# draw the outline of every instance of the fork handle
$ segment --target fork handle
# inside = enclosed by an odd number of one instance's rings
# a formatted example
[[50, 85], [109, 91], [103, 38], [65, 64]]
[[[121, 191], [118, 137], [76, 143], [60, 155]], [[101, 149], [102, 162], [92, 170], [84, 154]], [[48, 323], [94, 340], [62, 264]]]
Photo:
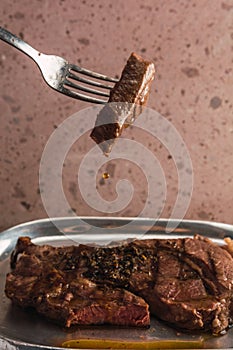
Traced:
[[1, 39], [11, 45], [18, 49], [29, 56], [30, 57], [36, 62], [37, 62], [40, 56], [40, 52], [36, 50], [28, 44], [18, 37], [11, 33], [5, 29], [1, 27], [0, 28], [0, 39]]

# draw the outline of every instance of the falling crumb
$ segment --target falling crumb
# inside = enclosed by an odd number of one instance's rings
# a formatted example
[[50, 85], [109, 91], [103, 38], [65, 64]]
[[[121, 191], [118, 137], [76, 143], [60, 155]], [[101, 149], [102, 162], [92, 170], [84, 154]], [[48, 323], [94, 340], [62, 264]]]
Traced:
[[102, 175], [103, 180], [104, 179], [108, 179], [110, 176], [108, 172], [104, 172]]

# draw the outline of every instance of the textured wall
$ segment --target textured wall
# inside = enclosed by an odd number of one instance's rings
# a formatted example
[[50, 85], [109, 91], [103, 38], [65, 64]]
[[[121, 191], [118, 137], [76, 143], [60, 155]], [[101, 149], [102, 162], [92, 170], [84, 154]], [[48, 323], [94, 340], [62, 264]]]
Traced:
[[[161, 1], [157, 0], [81, 1], [41, 1], [29, 0], [13, 1], [2, 0], [0, 10], [0, 25], [7, 28], [24, 39], [42, 52], [60, 55], [72, 62], [103, 73], [114, 76], [119, 75], [130, 53], [134, 51], [154, 61], [156, 68], [156, 79], [153, 85], [148, 106], [158, 111], [172, 123], [183, 138], [190, 153], [193, 165], [194, 185], [190, 205], [185, 218], [221, 221], [233, 224], [232, 208], [233, 182], [233, 92], [233, 0], [171, 0]], [[88, 107], [87, 103], [72, 99], [58, 94], [47, 87], [33, 61], [3, 42], [0, 42], [0, 72], [1, 76], [0, 97], [0, 117], [1, 121], [0, 136], [0, 184], [1, 188], [0, 205], [1, 218], [0, 225], [1, 229], [29, 220], [46, 217], [46, 213], [42, 205], [38, 180], [40, 159], [47, 140], [56, 127], [74, 113]], [[147, 190], [145, 178], [140, 169], [131, 170], [131, 163], [112, 161], [103, 169], [108, 170], [111, 176], [108, 181], [102, 181], [97, 175], [97, 187], [102, 195], [109, 199], [115, 199], [115, 185], [120, 176], [124, 175], [135, 185], [134, 201], [115, 215], [133, 216], [138, 214], [146, 200]], [[84, 135], [78, 145], [74, 145], [65, 162], [63, 178], [64, 189], [71, 206], [78, 215], [101, 215], [101, 212], [89, 207], [82, 198], [77, 187], [75, 169], [82, 156], [92, 144], [88, 137]], [[166, 201], [162, 216], [167, 218], [170, 214], [177, 194], [177, 173], [169, 152], [155, 140], [149, 140], [145, 135], [128, 130], [128, 135], [137, 139], [155, 152], [160, 161], [168, 184]], [[85, 117], [81, 117], [79, 126], [81, 131]], [[154, 176], [152, 168], [150, 176]]]

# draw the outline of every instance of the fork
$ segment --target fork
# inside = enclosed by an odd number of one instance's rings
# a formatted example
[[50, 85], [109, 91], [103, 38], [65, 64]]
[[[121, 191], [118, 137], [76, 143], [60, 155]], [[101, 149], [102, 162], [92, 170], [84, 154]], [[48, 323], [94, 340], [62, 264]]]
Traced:
[[[104, 104], [108, 101], [109, 93], [113, 86], [105, 82], [115, 83], [119, 80], [92, 71], [70, 63], [63, 58], [58, 56], [44, 54], [36, 50], [28, 44], [18, 37], [1, 27], [0, 28], [0, 39], [1, 39], [26, 54], [36, 62], [46, 83], [51, 87], [57, 91], [71, 97], [88, 102]], [[93, 97], [92, 95], [98, 95], [103, 97], [105, 99]], [[79, 93], [80, 90], [89, 93], [87, 94]], [[101, 89], [94, 89], [88, 86], [94, 86]], [[90, 77], [95, 79], [89, 79], [84, 76]]]

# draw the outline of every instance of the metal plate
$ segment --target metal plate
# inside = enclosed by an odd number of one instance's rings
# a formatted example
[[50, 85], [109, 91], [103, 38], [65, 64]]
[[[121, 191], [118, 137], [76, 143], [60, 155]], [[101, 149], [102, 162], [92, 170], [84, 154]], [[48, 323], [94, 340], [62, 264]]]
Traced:
[[[138, 341], [137, 346], [152, 348], [152, 343], [154, 348], [192, 348], [225, 349], [233, 348], [233, 329], [229, 330], [226, 335], [219, 337], [210, 336], [202, 333], [190, 334], [180, 332], [153, 318], [149, 329], [124, 328], [106, 326], [90, 327], [73, 327], [67, 330], [46, 320], [35, 313], [26, 311], [12, 305], [10, 300], [5, 297], [4, 290], [6, 273], [10, 270], [9, 263], [10, 254], [14, 247], [19, 236], [30, 236], [36, 244], [49, 244], [58, 246], [75, 244], [73, 242], [106, 244], [114, 240], [114, 236], [109, 237], [103, 229], [118, 227], [118, 237], [123, 238], [128, 232], [124, 225], [133, 220], [130, 230], [137, 235], [149, 228], [143, 238], [159, 238], [186, 237], [198, 233], [212, 239], [219, 244], [223, 244], [223, 238], [227, 236], [233, 238], [233, 226], [229, 225], [216, 223], [184, 220], [177, 227], [177, 223], [174, 219], [170, 224], [174, 224], [175, 230], [169, 234], [164, 231], [168, 221], [161, 219], [153, 225], [153, 220], [147, 219], [85, 217], [82, 221], [72, 218], [58, 218], [51, 221], [48, 219], [31, 222], [17, 226], [0, 233], [0, 349], [13, 350], [61, 349], [64, 341], [88, 338], [95, 339], [105, 339], [122, 341]], [[63, 228], [63, 233], [57, 228], [56, 223]]]

